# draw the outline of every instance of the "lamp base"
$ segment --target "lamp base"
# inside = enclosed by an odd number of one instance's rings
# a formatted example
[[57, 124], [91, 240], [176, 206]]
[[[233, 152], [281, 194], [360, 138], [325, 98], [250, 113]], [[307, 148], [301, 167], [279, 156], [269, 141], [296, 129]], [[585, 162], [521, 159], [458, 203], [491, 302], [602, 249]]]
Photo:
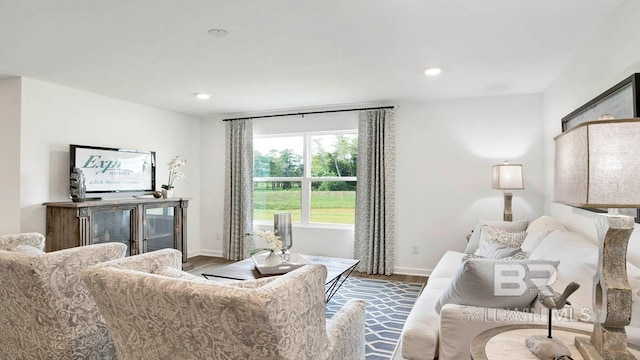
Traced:
[[512, 221], [512, 201], [513, 193], [509, 192], [504, 192], [504, 205], [503, 220], [506, 221]]
[[602, 357], [595, 346], [591, 343], [590, 338], [586, 337], [576, 337], [574, 343], [576, 347], [579, 351], [582, 356], [585, 360], [605, 360], [609, 359], [624, 360], [634, 360], [637, 358], [632, 355], [626, 345], [622, 348], [615, 352], [609, 352], [606, 359]]
[[628, 351], [625, 326], [629, 325], [631, 317], [632, 293], [630, 286], [627, 280], [626, 265], [626, 255], [629, 238], [634, 228], [634, 219], [628, 216], [605, 214], [598, 214], [595, 218], [599, 244], [598, 267], [594, 277], [593, 296], [594, 327], [590, 338], [576, 337], [575, 344], [578, 349], [585, 359], [594, 360], [604, 359], [629, 360], [637, 358]]

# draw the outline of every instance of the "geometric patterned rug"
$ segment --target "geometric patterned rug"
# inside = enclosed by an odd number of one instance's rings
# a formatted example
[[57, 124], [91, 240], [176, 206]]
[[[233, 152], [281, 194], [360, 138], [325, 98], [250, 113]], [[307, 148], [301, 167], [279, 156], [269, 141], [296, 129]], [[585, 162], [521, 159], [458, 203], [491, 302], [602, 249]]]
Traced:
[[397, 344], [405, 321], [418, 296], [423, 284], [383, 280], [348, 277], [327, 305], [326, 311], [327, 319], [334, 315], [344, 304], [348, 299], [361, 299], [366, 301], [366, 321], [365, 328], [366, 360], [385, 360], [390, 359]]

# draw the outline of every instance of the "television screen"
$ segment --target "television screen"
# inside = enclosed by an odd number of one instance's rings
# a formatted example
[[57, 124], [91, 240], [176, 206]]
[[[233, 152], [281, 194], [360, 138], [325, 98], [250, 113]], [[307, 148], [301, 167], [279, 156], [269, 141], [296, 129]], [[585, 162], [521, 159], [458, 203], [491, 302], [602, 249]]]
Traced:
[[70, 145], [70, 172], [75, 167], [79, 168], [84, 174], [87, 193], [126, 192], [147, 192], [155, 190], [155, 174], [156, 160], [154, 151], [142, 151], [125, 149], [101, 147], [78, 145]]

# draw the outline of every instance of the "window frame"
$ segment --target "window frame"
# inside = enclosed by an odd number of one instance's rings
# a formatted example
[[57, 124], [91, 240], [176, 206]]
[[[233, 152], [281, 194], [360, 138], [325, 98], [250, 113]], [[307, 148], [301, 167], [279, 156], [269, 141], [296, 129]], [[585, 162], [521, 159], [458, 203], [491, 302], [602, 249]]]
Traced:
[[[342, 130], [330, 130], [282, 133], [254, 135], [254, 140], [268, 138], [294, 137], [299, 136], [303, 136], [303, 177], [253, 177], [253, 182], [280, 181], [299, 181], [301, 184], [301, 206], [300, 211], [301, 221], [292, 223], [294, 227], [322, 228], [341, 229], [353, 229], [355, 224], [325, 223], [311, 222], [311, 183], [319, 181], [352, 181], [357, 183], [357, 176], [331, 177], [311, 177], [311, 139], [313, 136], [332, 135], [358, 135], [358, 129], [346, 129]], [[253, 219], [254, 225], [270, 225], [273, 221]]]

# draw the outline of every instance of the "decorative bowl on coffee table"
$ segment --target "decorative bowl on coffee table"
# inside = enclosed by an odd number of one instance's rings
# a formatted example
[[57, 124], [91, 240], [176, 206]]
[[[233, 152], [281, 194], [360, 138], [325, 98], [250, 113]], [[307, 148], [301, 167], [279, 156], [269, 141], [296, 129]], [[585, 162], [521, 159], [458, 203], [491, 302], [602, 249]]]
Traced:
[[270, 253], [264, 253], [264, 252], [251, 256], [257, 270], [263, 275], [274, 275], [283, 274], [301, 267], [308, 264], [312, 264], [304, 256], [298, 253], [294, 253], [290, 254], [290, 260], [286, 263], [272, 264], [266, 260]]

